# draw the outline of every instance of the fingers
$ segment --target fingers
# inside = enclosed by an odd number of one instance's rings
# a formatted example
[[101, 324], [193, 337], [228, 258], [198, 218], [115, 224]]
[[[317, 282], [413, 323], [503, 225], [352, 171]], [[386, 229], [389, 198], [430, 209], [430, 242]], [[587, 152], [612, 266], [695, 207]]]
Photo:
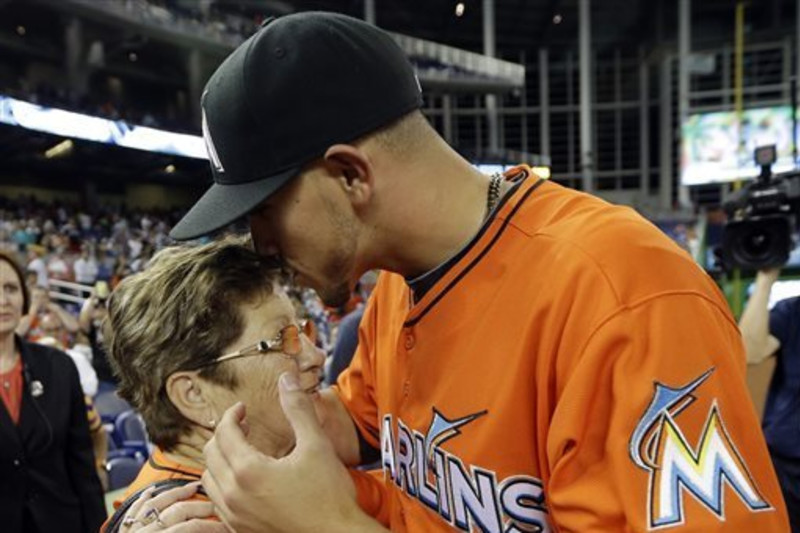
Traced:
[[193, 519], [186, 522], [181, 523], [166, 530], [160, 530], [165, 533], [233, 533], [233, 530], [230, 529], [222, 523], [213, 521], [198, 519]]
[[199, 481], [187, 484], [183, 486], [167, 490], [152, 499], [146, 506], [149, 509], [156, 509], [160, 511], [165, 510], [177, 502], [183, 500], [193, 497], [201, 485]]
[[217, 427], [214, 437], [206, 444], [204, 451], [207, 467], [211, 472], [217, 482], [227, 487], [225, 476], [233, 474], [241, 474], [247, 471], [251, 459], [255, 456], [265, 457], [259, 452], [246, 440], [246, 436], [241, 426], [243, 422], [246, 412], [244, 405], [239, 402], [226, 411]]
[[160, 515], [163, 522], [168, 525], [174, 525], [185, 522], [195, 518], [209, 518], [214, 516], [215, 512], [214, 503], [205, 501], [188, 501], [177, 503], [164, 510]]
[[155, 488], [151, 486], [144, 491], [138, 499], [134, 502], [126, 513], [124, 518], [133, 517], [137, 517], [144, 504], [152, 499], [152, 494]]
[[[218, 430], [212, 438], [205, 445], [203, 451], [206, 462], [206, 473], [213, 477], [217, 481], [223, 484], [234, 475], [230, 464], [229, 457], [223, 450], [220, 440], [224, 440], [228, 437], [227, 433], [230, 431], [241, 433], [238, 429], [238, 425], [231, 419], [235, 420], [236, 414], [231, 411], [241, 405], [237, 403], [235, 406], [227, 410], [218, 425]], [[225, 446], [228, 450], [231, 446]], [[203, 475], [204, 479], [209, 476]], [[230, 437], [234, 438], [232, 434]]]
[[296, 373], [286, 372], [279, 377], [279, 390], [280, 402], [285, 415], [294, 430], [296, 441], [296, 449], [329, 445], [329, 442], [325, 436], [316, 413], [314, 404], [310, 396], [301, 388]]
[[202, 479], [203, 487], [206, 493], [215, 506], [217, 514], [221, 519], [232, 515], [225, 501], [224, 494], [215, 478], [208, 468], [204, 473]]

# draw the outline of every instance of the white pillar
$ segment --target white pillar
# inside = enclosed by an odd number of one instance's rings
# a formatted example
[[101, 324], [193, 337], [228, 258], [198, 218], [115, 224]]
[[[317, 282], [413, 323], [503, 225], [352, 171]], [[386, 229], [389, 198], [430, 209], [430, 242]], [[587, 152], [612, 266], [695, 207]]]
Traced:
[[[690, 111], [690, 71], [689, 64], [691, 52], [691, 0], [680, 0], [679, 9], [679, 31], [678, 35], [679, 53], [678, 73], [679, 78], [678, 93], [678, 119], [679, 139], [682, 139], [682, 127], [688, 119]], [[687, 207], [691, 204], [688, 187], [679, 185], [678, 193], [678, 202], [681, 207]]]
[[187, 60], [188, 86], [189, 92], [189, 104], [191, 107], [192, 120], [199, 125], [201, 121], [201, 100], [205, 79], [203, 79], [202, 62], [202, 56], [199, 50], [195, 48], [190, 51]]
[[575, 143], [576, 133], [574, 127], [575, 101], [574, 88], [574, 66], [573, 55], [571, 51], [567, 51], [566, 58], [567, 101], [567, 143], [568, 161], [567, 170], [570, 177], [571, 184], [576, 172], [575, 163], [576, 141]]
[[551, 152], [550, 135], [550, 119], [549, 84], [549, 65], [548, 50], [542, 47], [539, 51], [539, 83], [540, 135], [540, 155], [545, 156], [550, 156]]
[[450, 94], [443, 94], [442, 99], [443, 135], [446, 142], [451, 145], [454, 145], [453, 130], [453, 126], [452, 103]]
[[616, 48], [614, 55], [614, 83], [615, 105], [615, 170], [616, 174], [615, 183], [616, 187], [622, 189], [622, 173], [623, 169], [622, 160], [622, 110], [621, 106], [622, 102], [622, 77], [621, 54], [619, 48]]
[[640, 131], [640, 172], [641, 176], [640, 189], [642, 196], [642, 200], [646, 199], [649, 194], [650, 164], [650, 149], [649, 130], [650, 126], [649, 113], [650, 113], [649, 96], [650, 89], [649, 82], [649, 71], [644, 49], [640, 47], [639, 58], [639, 63]]
[[[520, 89], [520, 105], [523, 110], [521, 117], [521, 136], [520, 143], [522, 152], [529, 153], [530, 151], [528, 133], [528, 117], [527, 86]], [[525, 67], [527, 72], [528, 67], [526, 55], [523, 49], [520, 53], [520, 63]]]
[[797, 80], [798, 102], [800, 102], [800, 0], [797, 0], [796, 13], [796, 25], [795, 48], [795, 54], [797, 63], [795, 67], [795, 76]]
[[593, 154], [592, 118], [591, 61], [591, 9], [590, 0], [580, 0], [579, 7], [579, 29], [580, 95], [580, 132], [582, 189], [588, 193], [594, 190], [593, 176], [594, 159]]
[[364, 20], [372, 25], [376, 25], [376, 9], [375, 0], [364, 0]]
[[[483, 0], [483, 47], [484, 55], [491, 57], [496, 57], [495, 22], [495, 0]], [[499, 150], [499, 127], [497, 103], [497, 95], [490, 94], [485, 96], [489, 142], [488, 149], [493, 153]]]
[[668, 210], [672, 208], [672, 192], [673, 168], [672, 153], [674, 134], [672, 120], [672, 87], [671, 56], [667, 55], [662, 59], [660, 79], [660, 176], [659, 205], [661, 209]]
[[82, 21], [76, 17], [71, 17], [65, 26], [64, 43], [65, 62], [69, 87], [73, 91], [77, 94], [85, 94], [88, 89], [88, 70], [84, 56], [83, 35]]

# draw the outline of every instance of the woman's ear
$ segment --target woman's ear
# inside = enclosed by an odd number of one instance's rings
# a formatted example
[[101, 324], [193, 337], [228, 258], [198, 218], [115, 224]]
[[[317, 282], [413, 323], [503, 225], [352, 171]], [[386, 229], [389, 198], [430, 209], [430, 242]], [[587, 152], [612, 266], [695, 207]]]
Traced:
[[339, 180], [341, 186], [354, 206], [365, 205], [371, 197], [374, 189], [374, 175], [372, 165], [366, 153], [357, 147], [345, 144], [338, 144], [330, 146], [323, 157], [324, 163], [330, 175]]
[[216, 419], [214, 407], [211, 402], [209, 386], [204, 380], [200, 379], [196, 371], [179, 371], [168, 376], [165, 388], [169, 399], [178, 411], [187, 419], [202, 427], [212, 429]]

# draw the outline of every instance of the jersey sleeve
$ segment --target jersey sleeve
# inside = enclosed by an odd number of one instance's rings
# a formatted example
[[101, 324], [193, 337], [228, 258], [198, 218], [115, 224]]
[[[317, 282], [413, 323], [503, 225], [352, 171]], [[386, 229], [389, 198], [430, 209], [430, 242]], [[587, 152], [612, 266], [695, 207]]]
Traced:
[[362, 471], [362, 470], [351, 469], [349, 472], [355, 486], [358, 504], [363, 511], [385, 527], [389, 527], [390, 514], [389, 499], [383, 478], [383, 472], [379, 470]]
[[612, 531], [644, 532], [663, 528], [683, 532], [730, 531], [788, 532], [785, 509], [758, 420], [745, 384], [745, 357], [739, 333], [729, 313], [701, 294], [661, 295], [617, 310], [590, 334], [575, 357], [566, 356], [556, 367], [564, 377], [556, 392], [558, 396], [547, 439], [547, 457], [550, 474], [546, 489], [549, 510], [559, 532]]

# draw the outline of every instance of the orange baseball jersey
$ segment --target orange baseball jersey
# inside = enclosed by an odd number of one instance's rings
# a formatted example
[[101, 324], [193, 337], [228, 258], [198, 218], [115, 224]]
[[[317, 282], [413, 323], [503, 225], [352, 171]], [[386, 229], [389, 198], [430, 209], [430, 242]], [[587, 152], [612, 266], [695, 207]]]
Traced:
[[392, 531], [585, 532], [604, 531], [786, 532], [789, 528], [784, 503], [745, 383], [745, 359], [738, 329], [717, 286], [687, 254], [634, 211], [530, 176], [529, 170], [520, 166], [511, 174], [523, 174], [483, 228], [428, 291], [416, 301], [403, 277], [383, 273], [365, 312], [359, 334], [359, 348], [350, 367], [338, 380], [337, 390], [365, 440], [381, 452]]

